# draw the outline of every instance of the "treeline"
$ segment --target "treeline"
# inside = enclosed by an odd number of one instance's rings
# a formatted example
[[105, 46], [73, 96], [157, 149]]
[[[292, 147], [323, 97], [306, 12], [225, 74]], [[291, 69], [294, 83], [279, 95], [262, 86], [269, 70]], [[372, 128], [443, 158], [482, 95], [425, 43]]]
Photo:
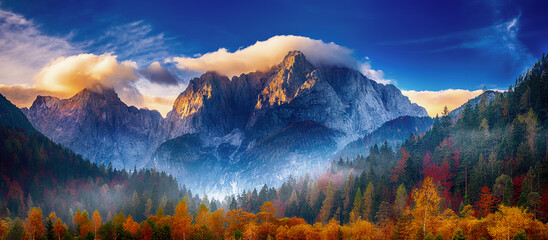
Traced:
[[377, 224], [363, 218], [362, 211], [354, 209], [351, 213], [350, 222], [342, 225], [333, 218], [327, 222], [317, 222], [311, 225], [301, 218], [276, 218], [277, 211], [271, 202], [264, 203], [257, 214], [246, 212], [240, 209], [226, 211], [222, 208], [212, 212], [202, 203], [195, 217], [190, 214], [185, 199], [178, 203], [172, 216], [166, 215], [160, 206], [155, 215], [149, 215], [147, 219], [139, 223], [130, 215], [126, 217], [123, 213], [108, 217], [105, 221], [98, 211], [94, 211], [91, 217], [86, 211], [78, 210], [73, 217], [70, 226], [66, 224], [52, 212], [46, 219], [39, 208], [30, 209], [26, 221], [6, 219], [0, 220], [0, 239], [42, 239], [46, 240], [97, 239], [105, 240], [112, 239], [187, 239], [191, 240], [198, 239], [205, 240], [212, 239], [275, 239], [279, 240], [292, 239], [456, 239], [548, 239], [548, 225], [534, 219], [532, 215], [522, 208], [500, 205], [496, 211], [479, 218], [475, 217], [475, 212], [470, 205], [465, 206], [458, 215], [450, 209], [441, 210], [440, 203], [442, 198], [432, 178], [426, 178], [419, 188], [414, 189], [409, 199], [412, 204], [404, 208], [400, 219], [394, 223], [387, 215], [381, 216]]
[[177, 200], [182, 193], [179, 189], [176, 179], [165, 173], [147, 169], [138, 171], [115, 170], [110, 166], [99, 166], [84, 159], [70, 150], [54, 143], [44, 136], [38, 133], [29, 133], [21, 129], [15, 129], [7, 127], [0, 127], [0, 178], [0, 218], [26, 217], [27, 212], [34, 207], [39, 207], [47, 212], [56, 211], [58, 216], [68, 220], [78, 208], [97, 209], [104, 215], [121, 211], [133, 214], [137, 219], [142, 220], [146, 218], [142, 210], [156, 208], [160, 205], [175, 206]]

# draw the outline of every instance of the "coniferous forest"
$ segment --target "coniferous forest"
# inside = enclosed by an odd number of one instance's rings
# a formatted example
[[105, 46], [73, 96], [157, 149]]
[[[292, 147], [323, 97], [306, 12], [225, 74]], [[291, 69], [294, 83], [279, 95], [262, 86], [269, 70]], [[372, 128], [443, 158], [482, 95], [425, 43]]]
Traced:
[[495, 98], [489, 101], [483, 96], [476, 105], [465, 104], [459, 117], [451, 118], [448, 111], [435, 118], [431, 129], [421, 136], [412, 135], [401, 145], [394, 149], [386, 143], [372, 146], [367, 157], [359, 155], [352, 159], [335, 159], [325, 172], [313, 177], [309, 175], [291, 177], [278, 188], [265, 186], [220, 199], [209, 199], [207, 194], [198, 195], [185, 187], [179, 188], [174, 177], [152, 170], [120, 170], [93, 164], [31, 129], [5, 123], [0, 130], [2, 156], [10, 156], [12, 161], [0, 161], [0, 201], [0, 239], [252, 239], [548, 239], [548, 85], [548, 57], [545, 56], [505, 92], [497, 93]]

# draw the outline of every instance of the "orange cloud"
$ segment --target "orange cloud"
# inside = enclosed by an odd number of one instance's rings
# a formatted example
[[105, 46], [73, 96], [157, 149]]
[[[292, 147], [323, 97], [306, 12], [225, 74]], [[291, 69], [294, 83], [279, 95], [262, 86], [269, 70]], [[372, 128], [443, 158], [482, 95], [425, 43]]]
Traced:
[[117, 61], [116, 56], [108, 54], [99, 55], [89, 54], [80, 54], [67, 57], [60, 57], [43, 67], [34, 78], [36, 87], [40, 89], [66, 94], [74, 94], [85, 88], [90, 88], [97, 84], [109, 87], [117, 88], [128, 87], [128, 84], [138, 79], [135, 73], [137, 66], [135, 62], [126, 61], [122, 62]]
[[442, 113], [445, 105], [450, 111], [459, 107], [470, 99], [474, 98], [481, 94], [483, 90], [477, 90], [473, 91], [458, 89], [446, 89], [448, 90], [434, 91], [421, 91], [407, 90], [409, 91], [401, 90], [402, 94], [408, 97], [410, 101], [416, 103], [421, 106], [425, 108], [430, 116], [434, 117], [438, 114]]
[[53, 96], [63, 98], [70, 97], [70, 96], [42, 89], [38, 89], [24, 84], [18, 85], [11, 85], [9, 86], [0, 84], [0, 93], [6, 97], [9, 100], [18, 107], [30, 107], [38, 95], [47, 96]]

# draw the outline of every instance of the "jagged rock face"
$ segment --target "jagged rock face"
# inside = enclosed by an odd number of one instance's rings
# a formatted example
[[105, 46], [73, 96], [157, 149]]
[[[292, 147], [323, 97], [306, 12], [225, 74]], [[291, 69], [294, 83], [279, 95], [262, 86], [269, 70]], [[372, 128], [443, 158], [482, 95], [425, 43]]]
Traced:
[[172, 138], [190, 133], [204, 133], [208, 135], [222, 135], [234, 128], [234, 115], [235, 117], [234, 107], [231, 103], [231, 96], [230, 81], [227, 77], [221, 76], [213, 72], [209, 72], [190, 81], [186, 90], [178, 96], [174, 104], [173, 110], [168, 113], [167, 120], [170, 130], [170, 138]]
[[248, 119], [255, 104], [254, 100], [262, 87], [263, 87], [269, 73], [252, 73], [235, 77], [231, 80], [214, 72], [208, 72], [203, 75], [190, 81], [189, 85], [185, 91], [178, 96], [174, 103], [173, 110], [167, 114], [167, 121], [169, 132], [169, 137], [174, 138], [186, 134], [200, 133], [201, 137], [224, 136], [236, 128], [243, 129]]
[[67, 147], [96, 163], [112, 163], [115, 168], [131, 168], [135, 166], [139, 167], [143, 165], [150, 154], [164, 139], [163, 120], [161, 115], [156, 111], [129, 107], [120, 100], [114, 90], [97, 86], [92, 89], [85, 89], [68, 99], [61, 99], [53, 97], [38, 96], [31, 107], [25, 112], [27, 117], [36, 129], [49, 137], [54, 141]]
[[314, 121], [350, 135], [361, 136], [379, 127], [382, 123], [401, 116], [427, 116], [426, 109], [412, 103], [393, 85], [381, 85], [367, 78], [357, 71], [352, 69], [336, 67], [323, 67], [316, 70], [300, 52], [290, 52], [275, 74], [258, 97], [257, 105], [247, 126], [247, 131], [261, 136], [265, 136], [294, 122], [307, 121]]
[[201, 191], [225, 191], [233, 186], [254, 187], [264, 184], [264, 178], [254, 176], [269, 176], [269, 182], [274, 179], [283, 180], [291, 174], [296, 175], [306, 172], [328, 160], [345, 144], [372, 131], [385, 122], [401, 116], [427, 116], [425, 109], [410, 102], [394, 85], [381, 85], [365, 77], [357, 71], [340, 67], [316, 67], [309, 63], [301, 52], [294, 51], [289, 53], [279, 65], [264, 73], [259, 72], [244, 74], [231, 79], [209, 72], [191, 81], [187, 89], [179, 96], [166, 120], [172, 139], [164, 144], [154, 153], [153, 162], [155, 167], [175, 174], [180, 181], [191, 188]]

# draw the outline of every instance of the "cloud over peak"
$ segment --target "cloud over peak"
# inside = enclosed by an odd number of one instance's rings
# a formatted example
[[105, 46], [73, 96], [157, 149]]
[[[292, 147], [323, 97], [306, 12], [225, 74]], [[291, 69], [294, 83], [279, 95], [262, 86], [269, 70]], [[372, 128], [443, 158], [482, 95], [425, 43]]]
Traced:
[[266, 71], [281, 62], [288, 52], [295, 50], [301, 51], [311, 63], [317, 66], [328, 65], [332, 65], [351, 68], [360, 71], [365, 75], [380, 82], [384, 80], [382, 71], [372, 70], [370, 65], [358, 61], [352, 56], [353, 50], [336, 44], [332, 42], [326, 43], [321, 40], [317, 40], [302, 36], [286, 35], [278, 35], [270, 38], [264, 41], [258, 41], [253, 45], [230, 52], [225, 48], [221, 48], [217, 51], [191, 57], [175, 57], [166, 60], [169, 62], [175, 62], [178, 68], [183, 71], [198, 72], [215, 71], [229, 77], [256, 71]]
[[51, 62], [41, 69], [35, 77], [36, 85], [39, 88], [58, 93], [68, 94], [77, 92], [85, 88], [89, 88], [99, 84], [108, 87], [117, 88], [130, 86], [132, 81], [137, 79], [135, 72], [137, 66], [135, 62], [128, 61], [118, 62], [116, 56], [109, 54], [98, 55], [90, 54], [79, 54], [67, 57], [60, 57]]

